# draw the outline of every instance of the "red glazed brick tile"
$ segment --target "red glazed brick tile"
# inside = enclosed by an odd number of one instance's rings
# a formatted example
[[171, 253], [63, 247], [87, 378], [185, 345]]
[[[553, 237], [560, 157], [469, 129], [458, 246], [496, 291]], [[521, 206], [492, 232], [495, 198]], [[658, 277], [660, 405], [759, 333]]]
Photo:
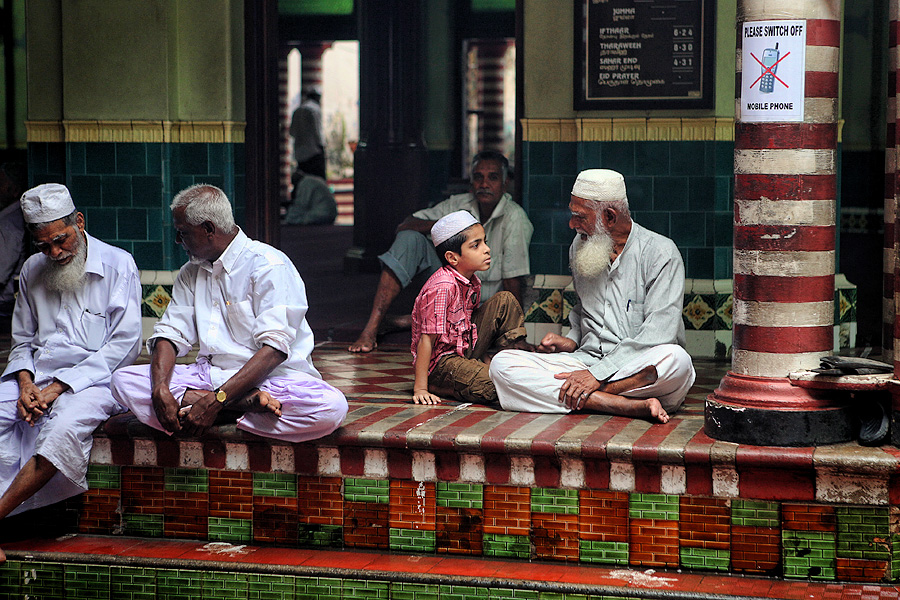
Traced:
[[289, 546], [297, 546], [299, 539], [299, 520], [297, 498], [288, 498], [261, 496], [253, 496], [253, 540], [258, 543], [271, 543]]
[[479, 556], [483, 554], [483, 527], [484, 521], [482, 509], [472, 509], [436, 506], [436, 549], [438, 553], [465, 554]]
[[151, 514], [161, 514], [165, 513], [164, 490], [165, 486], [164, 479], [164, 469], [157, 467], [126, 467], [121, 468], [121, 493], [124, 513]]
[[528, 535], [530, 527], [531, 514], [530, 505], [530, 488], [505, 486], [487, 485], [483, 489], [484, 533], [507, 535]]
[[111, 535], [120, 523], [119, 505], [121, 499], [120, 490], [114, 489], [91, 489], [83, 494], [81, 508], [78, 523], [78, 529], [80, 533], [91, 534]]
[[335, 525], [339, 526], [343, 525], [344, 509], [341, 491], [342, 482], [340, 478], [298, 476], [298, 504], [299, 522], [309, 524]]
[[389, 524], [391, 528], [412, 529], [426, 531], [435, 531], [435, 483], [427, 482], [397, 481], [393, 479], [390, 483]]
[[680, 563], [680, 556], [678, 542], [678, 521], [669, 521], [650, 519], [631, 519], [629, 526], [629, 561], [631, 565], [677, 567]]
[[629, 530], [629, 494], [625, 492], [619, 492], [596, 490], [580, 490], [579, 495], [580, 504], [579, 519], [579, 525], [580, 539], [594, 541], [617, 542], [628, 542]]
[[212, 470], [208, 470], [209, 517], [244, 519], [250, 520], [253, 516], [253, 478], [251, 472]]
[[197, 492], [183, 492], [172, 490], [166, 490], [165, 499], [164, 537], [172, 538], [206, 538], [208, 534], [208, 512], [209, 506], [207, 493]]
[[875, 582], [884, 580], [888, 566], [888, 561], [881, 561], [843, 558], [837, 557], [836, 562], [837, 579], [861, 582]]
[[568, 561], [578, 561], [580, 553], [578, 534], [578, 515], [539, 513], [532, 513], [531, 539], [534, 546], [535, 555], [541, 559]]
[[369, 502], [344, 502], [344, 542], [347, 547], [352, 548], [389, 549], [389, 505]]
[[792, 504], [784, 503], [782, 507], [782, 525], [783, 529], [803, 531], [815, 531], [836, 532], [836, 518], [834, 506], [803, 504]]
[[679, 519], [679, 542], [681, 547], [693, 547], [711, 549], [726, 550], [730, 549], [730, 508], [727, 501], [723, 499], [711, 498], [706, 499], [684, 496], [680, 498]]
[[733, 526], [731, 530], [732, 552], [731, 556], [732, 570], [739, 573], [777, 574], [780, 568], [781, 554], [781, 530], [777, 528], [746, 526]]

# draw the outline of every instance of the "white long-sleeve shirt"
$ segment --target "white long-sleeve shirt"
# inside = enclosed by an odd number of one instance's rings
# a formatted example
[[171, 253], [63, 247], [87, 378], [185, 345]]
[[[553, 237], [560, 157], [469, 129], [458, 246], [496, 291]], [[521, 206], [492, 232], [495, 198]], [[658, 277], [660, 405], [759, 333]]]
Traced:
[[151, 351], [159, 338], [167, 339], [175, 345], [179, 357], [187, 354], [194, 344], [199, 344], [198, 357], [209, 360], [211, 381], [215, 387], [221, 386], [235, 373], [265, 344], [286, 354], [288, 358], [272, 371], [269, 377], [290, 377], [296, 370], [321, 379], [310, 358], [314, 344], [313, 333], [305, 318], [308, 307], [304, 283], [290, 259], [280, 251], [264, 243], [250, 239], [240, 231], [216, 261], [192, 261], [182, 267], [173, 286], [172, 299], [149, 340], [148, 347]]
[[41, 273], [50, 260], [40, 252], [26, 259], [20, 274], [20, 288], [13, 315], [12, 328], [12, 346], [3, 379], [13, 377], [20, 370], [31, 371], [38, 386], [56, 379], [66, 384], [76, 393], [97, 385], [108, 386], [111, 374], [116, 368], [131, 364], [140, 353], [141, 337], [140, 283], [137, 269], [131, 254], [85, 234], [87, 242], [86, 281], [83, 287], [75, 292], [52, 292], [42, 284]]
[[[674, 242], [633, 222], [631, 232], [621, 253], [605, 272], [595, 278], [573, 277], [579, 301], [569, 314], [571, 328], [567, 336], [579, 345], [573, 356], [587, 364], [592, 375], [600, 381], [607, 379], [629, 361], [649, 349], [664, 344], [686, 345], [682, 313], [684, 282], [683, 260]], [[570, 249], [570, 261], [574, 251], [574, 242]]]

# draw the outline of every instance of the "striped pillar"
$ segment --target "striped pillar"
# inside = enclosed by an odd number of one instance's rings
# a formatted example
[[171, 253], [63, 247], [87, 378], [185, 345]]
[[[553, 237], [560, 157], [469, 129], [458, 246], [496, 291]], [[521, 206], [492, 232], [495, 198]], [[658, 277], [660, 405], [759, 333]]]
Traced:
[[889, 30], [887, 106], [886, 113], [887, 121], [885, 149], [884, 211], [883, 298], [883, 354], [885, 358], [892, 356], [892, 348], [896, 347], [892, 339], [896, 336], [894, 320], [896, 313], [895, 309], [894, 290], [896, 254], [895, 245], [895, 222], [897, 203], [896, 187], [897, 153], [896, 135], [897, 83], [896, 73], [898, 66], [897, 35], [898, 12], [898, 0], [890, 0], [889, 5], [890, 22]]
[[[733, 338], [732, 369], [707, 401], [705, 429], [712, 438], [758, 445], [813, 445], [850, 439], [849, 421], [845, 408], [822, 393], [790, 385], [789, 372], [818, 368], [821, 357], [833, 353], [833, 336], [835, 252], [837, 109], [840, 24], [840, 0], [746, 0], [738, 7], [738, 32], [746, 21], [804, 20], [806, 32], [804, 122], [742, 122], [740, 104], [736, 111], [735, 160]], [[738, 103], [741, 95], [741, 64], [738, 60]]]

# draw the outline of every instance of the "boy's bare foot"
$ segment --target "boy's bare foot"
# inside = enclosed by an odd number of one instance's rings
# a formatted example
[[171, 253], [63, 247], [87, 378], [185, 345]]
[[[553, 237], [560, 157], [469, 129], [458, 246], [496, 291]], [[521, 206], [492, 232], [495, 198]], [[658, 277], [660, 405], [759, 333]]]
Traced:
[[348, 351], [354, 353], [367, 353], [371, 352], [377, 348], [376, 334], [363, 329], [363, 331], [357, 340], [349, 346]]

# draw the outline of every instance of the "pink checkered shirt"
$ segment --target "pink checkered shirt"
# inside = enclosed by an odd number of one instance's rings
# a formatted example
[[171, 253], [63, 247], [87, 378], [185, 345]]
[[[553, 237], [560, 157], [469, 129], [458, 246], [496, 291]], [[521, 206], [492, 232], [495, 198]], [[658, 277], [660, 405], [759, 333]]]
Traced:
[[466, 280], [461, 274], [451, 267], [443, 266], [428, 279], [416, 299], [412, 313], [412, 347], [413, 363], [415, 363], [418, 342], [423, 334], [433, 334], [439, 336], [435, 342], [429, 364], [429, 374], [442, 356], [449, 354], [465, 355], [466, 350], [474, 346], [477, 339], [477, 330], [472, 322], [472, 312], [480, 304], [481, 283], [477, 276], [473, 276], [471, 280]]

